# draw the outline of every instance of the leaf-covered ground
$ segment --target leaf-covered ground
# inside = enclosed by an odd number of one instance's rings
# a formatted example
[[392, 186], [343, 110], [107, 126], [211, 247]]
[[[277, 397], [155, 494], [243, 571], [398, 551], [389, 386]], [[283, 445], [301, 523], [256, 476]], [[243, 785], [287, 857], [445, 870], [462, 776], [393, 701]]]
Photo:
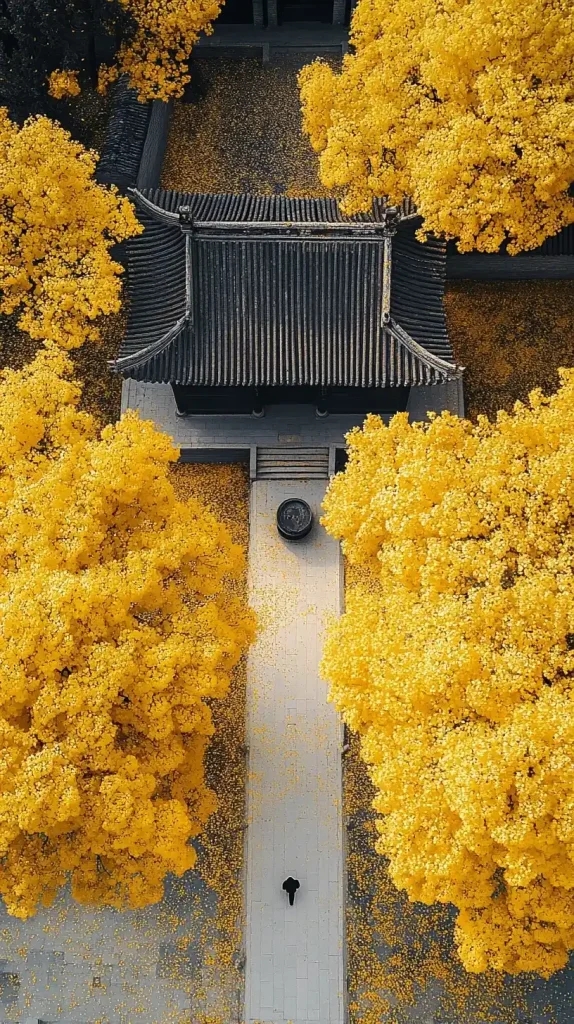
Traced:
[[[95, 343], [88, 343], [70, 352], [76, 375], [83, 383], [81, 407], [96, 416], [101, 425], [115, 421], [120, 416], [122, 377], [111, 372], [108, 361], [117, 355], [122, 335], [125, 329], [127, 311], [125, 306], [118, 314], [100, 318], [101, 340]], [[18, 315], [0, 317], [0, 366], [19, 369], [33, 359], [40, 345], [17, 327]]]
[[272, 54], [269, 64], [262, 64], [260, 57], [236, 57], [219, 54], [195, 57], [191, 69], [205, 95], [196, 103], [177, 102], [175, 106], [162, 179], [162, 187], [197, 192], [251, 192], [262, 195], [282, 193], [292, 196], [324, 196], [328, 194], [318, 181], [316, 157], [301, 133], [301, 119], [297, 86], [297, 72], [310, 59], [309, 54], [298, 50]]
[[[548, 981], [532, 976], [469, 975], [461, 968], [452, 944], [453, 917], [448, 907], [429, 907], [411, 903], [391, 884], [384, 859], [375, 852], [375, 815], [370, 806], [374, 791], [359, 755], [358, 739], [353, 735], [344, 774], [348, 856], [349, 898], [347, 907], [349, 980], [351, 1024], [526, 1024], [568, 1024], [574, 1018], [574, 969], [571, 965]], [[480, 413], [493, 418], [498, 408], [510, 410], [517, 400], [524, 401], [531, 390], [538, 387], [549, 393], [558, 386], [558, 367], [574, 365], [574, 281], [495, 282], [491, 283], [463, 281], [447, 284], [446, 305], [449, 332], [457, 361], [466, 367], [464, 381], [466, 413], [473, 421]], [[357, 570], [347, 567], [346, 593], [365, 580]]]
[[467, 415], [473, 420], [480, 412], [492, 417], [498, 409], [510, 410], [516, 400], [524, 400], [532, 389], [539, 387], [548, 394], [558, 386], [558, 367], [574, 366], [574, 281], [552, 281], [496, 282], [458, 281], [447, 284], [446, 305], [448, 328], [457, 361], [465, 367], [464, 386]]
[[[389, 878], [386, 860], [375, 852], [375, 815], [371, 807], [374, 790], [360, 756], [358, 736], [351, 736], [350, 749], [344, 759], [344, 817], [346, 826], [348, 887], [347, 918], [349, 1002], [351, 1024], [569, 1024], [574, 1018], [574, 967], [570, 966], [546, 982], [541, 977], [525, 975], [515, 978], [491, 972], [477, 976], [466, 973], [458, 960], [452, 941], [454, 914], [448, 906], [410, 903], [404, 893], [398, 891]], [[346, 595], [356, 586], [370, 586], [365, 570], [346, 565]]]
[[[26, 927], [2, 919], [0, 956], [34, 980], [34, 997], [44, 992], [45, 1016], [63, 1005], [56, 974], [45, 973], [51, 952], [67, 957], [79, 980], [76, 988], [67, 984], [68, 1006], [84, 992], [96, 1016], [104, 1013], [107, 995], [120, 1007], [117, 1020], [154, 1020], [141, 980], [155, 975], [158, 955], [161, 961], [159, 977], [174, 990], [173, 1021], [188, 1019], [177, 1007], [179, 992], [193, 1004], [197, 1020], [201, 1013], [232, 1019], [242, 982], [239, 966], [244, 783], [243, 735], [236, 723], [244, 718], [245, 674], [242, 665], [229, 695], [217, 708], [218, 734], [209, 754], [209, 779], [219, 796], [220, 808], [208, 825], [194, 877], [170, 885], [164, 905], [119, 919], [109, 912], [87, 918], [62, 898], [51, 912]], [[353, 737], [345, 763], [345, 808], [348, 850], [348, 965], [352, 1024], [569, 1024], [574, 1016], [572, 971], [566, 970], [547, 983], [531, 978], [504, 982], [494, 975], [475, 979], [463, 973], [451, 949], [451, 917], [447, 908], [426, 908], [408, 903], [389, 881], [384, 860], [375, 853], [371, 786]], [[293, 54], [263, 66], [258, 58], [199, 57], [196, 62], [205, 85], [205, 97], [197, 104], [176, 103], [163, 179], [164, 187], [201, 191], [253, 191], [262, 194], [325, 195], [316, 178], [316, 160], [301, 132], [295, 74], [309, 56]], [[450, 334], [458, 361], [466, 366], [465, 389], [468, 416], [489, 415], [524, 398], [533, 387], [555, 388], [558, 366], [571, 364], [574, 350], [574, 282], [481, 283], [459, 282], [448, 285], [446, 302]], [[241, 467], [179, 466], [172, 471], [180, 493], [199, 493], [230, 525], [238, 541], [247, 539], [248, 482]], [[85, 385], [83, 404], [107, 423], [119, 416], [121, 379], [111, 374], [106, 361], [117, 353], [126, 312], [107, 319], [100, 346], [85, 346], [72, 355]], [[4, 318], [0, 332], [0, 365], [20, 366], [32, 357], [37, 345], [16, 328], [13, 318]], [[105, 108], [86, 100], [86, 143], [100, 146], [105, 124]], [[8, 986], [1, 1015], [9, 1020], [23, 1004], [32, 1013], [31, 996]]]
[[[180, 879], [169, 879], [162, 903], [142, 911], [123, 913], [77, 907], [63, 891], [52, 909], [42, 911], [28, 923], [17, 922], [0, 909], [0, 957], [12, 981], [0, 988], [0, 1017], [7, 1020], [35, 1014], [51, 1020], [72, 1020], [75, 1012], [113, 1024], [189, 1024], [191, 1009], [198, 1024], [225, 1024], [238, 1017], [243, 980], [241, 963], [245, 774], [244, 729], [245, 706], [245, 662], [237, 668], [227, 698], [212, 705], [216, 733], [207, 755], [207, 783], [216, 792], [219, 805], [199, 843], [197, 867]], [[175, 464], [172, 468], [173, 482], [181, 498], [196, 496], [229, 526], [235, 541], [248, 545], [248, 478], [243, 466]], [[102, 425], [116, 421], [120, 412], [122, 379], [111, 372], [107, 361], [116, 355], [125, 323], [125, 310], [101, 321], [102, 341], [85, 345], [71, 353], [77, 375], [84, 383], [82, 406], [94, 414]], [[0, 365], [19, 368], [32, 359], [39, 345], [18, 329], [15, 317], [4, 317], [0, 326]], [[245, 577], [235, 586], [245, 592]]]

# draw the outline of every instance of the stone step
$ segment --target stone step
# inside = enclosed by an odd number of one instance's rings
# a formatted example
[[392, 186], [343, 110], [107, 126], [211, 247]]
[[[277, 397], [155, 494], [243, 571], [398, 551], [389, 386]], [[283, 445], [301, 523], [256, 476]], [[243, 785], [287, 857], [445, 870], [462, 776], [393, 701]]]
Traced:
[[294, 479], [300, 480], [311, 479], [328, 479], [329, 473], [329, 447], [302, 447], [276, 446], [262, 447], [258, 446], [256, 453], [256, 480], [279, 479], [285, 480]]

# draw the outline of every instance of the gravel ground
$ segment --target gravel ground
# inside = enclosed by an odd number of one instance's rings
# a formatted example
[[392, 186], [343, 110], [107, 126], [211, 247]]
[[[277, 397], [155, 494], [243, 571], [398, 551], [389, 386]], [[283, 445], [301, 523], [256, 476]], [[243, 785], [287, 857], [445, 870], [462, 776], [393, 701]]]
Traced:
[[574, 281], [477, 282], [461, 281], [447, 284], [446, 303], [448, 327], [456, 358], [465, 368], [464, 385], [467, 414], [473, 420], [480, 412], [492, 417], [498, 408], [510, 410], [516, 400], [524, 400], [532, 389], [539, 387], [547, 393], [554, 391], [559, 384], [557, 369], [574, 365]]
[[193, 66], [200, 75], [205, 94], [197, 104], [176, 102], [162, 178], [163, 188], [202, 192], [253, 192], [259, 194], [285, 193], [291, 196], [329, 196], [318, 180], [316, 158], [301, 130], [301, 118], [297, 86], [297, 73], [310, 60], [309, 53], [291, 51], [273, 52], [271, 62], [265, 66], [259, 57], [229, 56], [225, 53], [195, 58]]

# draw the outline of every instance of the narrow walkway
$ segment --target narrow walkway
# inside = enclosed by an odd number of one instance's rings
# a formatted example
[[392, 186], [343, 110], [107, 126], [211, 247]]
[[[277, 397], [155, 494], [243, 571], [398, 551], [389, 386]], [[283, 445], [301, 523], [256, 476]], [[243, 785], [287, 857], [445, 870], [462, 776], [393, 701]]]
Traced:
[[[341, 727], [318, 673], [324, 627], [340, 610], [342, 580], [339, 548], [317, 522], [308, 538], [295, 542], [282, 541], [275, 527], [276, 508], [284, 498], [297, 496], [309, 501], [317, 520], [327, 481], [255, 481], [251, 488], [250, 599], [260, 618], [260, 636], [249, 657], [247, 742], [249, 749], [245, 963], [246, 967], [245, 1023], [344, 1024], [343, 848], [341, 806]], [[301, 881], [292, 908], [281, 885], [289, 875]]]

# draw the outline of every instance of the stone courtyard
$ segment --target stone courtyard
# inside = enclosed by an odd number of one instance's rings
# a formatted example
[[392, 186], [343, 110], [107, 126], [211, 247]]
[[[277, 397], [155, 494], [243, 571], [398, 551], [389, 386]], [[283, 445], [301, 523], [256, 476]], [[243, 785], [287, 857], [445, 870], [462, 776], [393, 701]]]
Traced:
[[95, 1024], [99, 1021], [174, 1024], [199, 1019], [201, 1014], [217, 1013], [231, 1021], [240, 1019], [240, 992], [237, 973], [206, 964], [203, 951], [206, 931], [212, 924], [212, 940], [215, 945], [216, 898], [195, 874], [190, 873], [182, 880], [171, 880], [162, 904], [139, 912], [92, 910], [75, 905], [66, 892], [61, 894], [52, 908], [40, 911], [33, 920], [19, 924], [3, 915], [0, 933], [0, 1001], [2, 1020], [49, 1024]]
[[[453, 958], [450, 912], [409, 904], [390, 885], [384, 863], [373, 851], [374, 832], [370, 785], [359, 759], [356, 740], [349, 743], [331, 706], [318, 668], [324, 626], [345, 607], [345, 571], [338, 548], [318, 523], [321, 501], [345, 443], [345, 434], [363, 421], [359, 415], [317, 417], [313, 406], [270, 408], [264, 416], [178, 416], [170, 385], [126, 380], [122, 392], [122, 411], [133, 408], [168, 433], [185, 461], [214, 464], [216, 475], [229, 462], [249, 483], [249, 594], [260, 619], [260, 634], [247, 663], [247, 698], [234, 723], [245, 757], [246, 811], [240, 822], [223, 819], [220, 825], [240, 832], [244, 855], [231, 884], [244, 907], [233, 948], [221, 929], [221, 895], [198, 870], [169, 881], [163, 903], [142, 911], [121, 913], [77, 907], [64, 892], [53, 906], [25, 923], [0, 915], [0, 1021], [6, 1024], [309, 1024], [536, 1024], [567, 1024], [574, 1019], [574, 979], [569, 968], [548, 983], [538, 979], [467, 978]], [[314, 158], [299, 133], [295, 75], [310, 54], [276, 52], [265, 66], [252, 57], [200, 56], [196, 59], [209, 88], [199, 106], [179, 104], [175, 111], [163, 177], [165, 187], [203, 191], [254, 191], [263, 194], [324, 194], [316, 184]], [[274, 513], [281, 499], [295, 495], [309, 500], [317, 519], [312, 535], [295, 547], [277, 537]], [[461, 382], [411, 389], [407, 409], [411, 420], [423, 420], [428, 410], [465, 415]], [[288, 464], [294, 448], [301, 455], [321, 453], [308, 477]], [[291, 909], [280, 883], [290, 873], [302, 882]], [[262, 471], [261, 453], [273, 452], [273, 478]], [[245, 91], [251, 81], [255, 102]]]

